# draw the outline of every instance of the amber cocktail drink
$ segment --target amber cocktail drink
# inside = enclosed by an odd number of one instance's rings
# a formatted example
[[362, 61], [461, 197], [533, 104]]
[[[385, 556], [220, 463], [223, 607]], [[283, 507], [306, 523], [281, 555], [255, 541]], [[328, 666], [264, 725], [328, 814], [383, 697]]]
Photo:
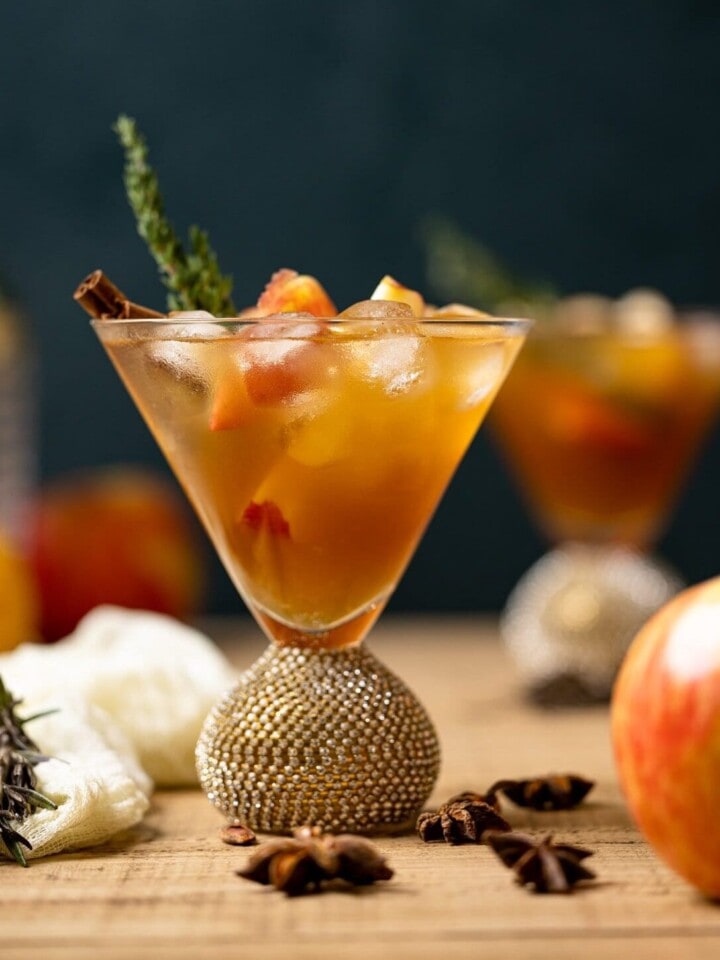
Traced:
[[241, 594], [277, 640], [335, 647], [360, 638], [352, 624], [370, 612], [378, 612], [394, 588], [458, 462], [473, 437], [521, 342], [503, 324], [423, 322], [396, 324], [357, 320], [318, 322], [284, 320], [252, 323], [192, 321], [100, 322], [96, 327], [108, 352], [199, 513]]
[[653, 542], [715, 414], [719, 384], [717, 364], [703, 354], [696, 327], [684, 328], [678, 325], [656, 334], [646, 335], [617, 332], [575, 334], [540, 330], [530, 339], [494, 411], [498, 437], [541, 524], [553, 540], [577, 539], [586, 542], [614, 542], [644, 548]]

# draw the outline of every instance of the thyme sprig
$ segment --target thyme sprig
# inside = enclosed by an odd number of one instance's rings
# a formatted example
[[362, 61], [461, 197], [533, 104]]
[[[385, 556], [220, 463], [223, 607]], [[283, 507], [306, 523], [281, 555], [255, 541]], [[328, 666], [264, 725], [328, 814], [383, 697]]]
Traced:
[[20, 702], [6, 688], [0, 676], [0, 838], [16, 861], [23, 866], [27, 866], [23, 848], [32, 849], [32, 845], [16, 828], [37, 809], [57, 809], [56, 804], [37, 790], [37, 780], [34, 767], [50, 758], [42, 754], [36, 744], [26, 733], [24, 727], [30, 722], [55, 711], [44, 711], [25, 718], [19, 718], [15, 711]]
[[231, 298], [233, 282], [232, 277], [221, 273], [216, 254], [210, 245], [207, 233], [196, 226], [189, 228], [189, 253], [184, 247], [167, 217], [157, 175], [148, 162], [148, 148], [145, 138], [138, 130], [135, 120], [125, 115], [120, 115], [113, 127], [125, 152], [124, 181], [129, 202], [135, 216], [138, 232], [145, 241], [158, 266], [163, 282], [168, 289], [168, 309], [173, 310], [206, 310], [217, 316], [235, 316], [236, 311]]

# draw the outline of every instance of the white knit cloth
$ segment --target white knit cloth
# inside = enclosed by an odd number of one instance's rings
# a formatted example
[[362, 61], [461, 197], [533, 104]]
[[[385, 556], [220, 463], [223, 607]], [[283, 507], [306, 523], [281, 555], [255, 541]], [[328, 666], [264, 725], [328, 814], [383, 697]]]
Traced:
[[[131, 827], [141, 819], [148, 807], [152, 783], [139, 766], [132, 747], [108, 717], [97, 707], [58, 698], [54, 700], [58, 713], [32, 722], [32, 736], [44, 752], [54, 758], [38, 765], [36, 771], [39, 790], [57, 804], [57, 810], [38, 810], [19, 825], [19, 831], [32, 843], [32, 850], [24, 850], [27, 859], [68, 850], [78, 849], [103, 843], [117, 832]], [[32, 703], [32, 709], [43, 708], [48, 704]]]
[[24, 821], [19, 831], [33, 843], [32, 857], [102, 843], [116, 832], [139, 822], [147, 808], [152, 783], [171, 786], [196, 784], [194, 749], [203, 722], [211, 707], [234, 681], [234, 674], [227, 661], [204, 635], [166, 616], [102, 606], [86, 616], [71, 636], [55, 645], [26, 644], [0, 658], [0, 673], [8, 690], [23, 701], [19, 716], [47, 707], [58, 707], [57, 713], [33, 722], [27, 730], [44, 754], [58, 758], [36, 766], [39, 789], [58, 804], [58, 811], [39, 810]]
[[234, 673], [225, 658], [202, 633], [163, 615], [105, 606], [88, 613], [70, 637], [54, 645], [25, 644], [9, 654], [0, 657], [0, 673], [10, 691], [27, 699], [49, 701], [60, 693], [102, 708], [124, 733], [137, 752], [142, 767], [158, 786], [196, 785], [194, 749], [204, 719], [219, 697], [234, 682]]

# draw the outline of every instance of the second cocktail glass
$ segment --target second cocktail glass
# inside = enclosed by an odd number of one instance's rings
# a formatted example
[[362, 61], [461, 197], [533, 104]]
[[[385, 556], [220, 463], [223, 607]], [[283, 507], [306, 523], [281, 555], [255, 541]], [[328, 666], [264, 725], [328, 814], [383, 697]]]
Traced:
[[275, 319], [269, 320], [98, 320], [93, 327], [196, 509], [237, 589], [272, 642], [269, 649], [209, 716], [198, 747], [198, 773], [209, 798], [227, 817], [267, 831], [282, 832], [307, 821], [332, 830], [372, 831], [401, 829], [411, 823], [433, 787], [439, 765], [438, 739], [424, 710], [408, 689], [360, 644], [390, 597], [444, 491], [519, 350], [528, 326], [524, 321], [462, 319], [403, 322], [377, 319]]
[[712, 319], [682, 323], [658, 314], [656, 299], [639, 293], [614, 307], [619, 317], [583, 316], [574, 326], [554, 317], [535, 329], [493, 412], [496, 436], [541, 528], [557, 546], [525, 575], [511, 597], [504, 618], [504, 633], [534, 695], [547, 703], [606, 698], [627, 645], [646, 618], [678, 589], [681, 581], [663, 565], [648, 556], [664, 526], [715, 415], [720, 397], [720, 326]]

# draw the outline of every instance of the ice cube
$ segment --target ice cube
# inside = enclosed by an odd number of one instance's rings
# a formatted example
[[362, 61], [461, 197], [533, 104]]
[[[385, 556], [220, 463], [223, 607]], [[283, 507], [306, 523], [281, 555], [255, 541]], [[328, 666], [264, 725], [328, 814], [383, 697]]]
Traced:
[[460, 406], [464, 409], [469, 409], [481, 403], [496, 389], [504, 373], [507, 361], [504, 345], [497, 343], [486, 343], [470, 347], [464, 352], [463, 365], [457, 372], [457, 381], [461, 398]]
[[[212, 340], [227, 335], [227, 330], [222, 324], [207, 322], [206, 318], [196, 317], [187, 317], [191, 322], [182, 322], [175, 325], [164, 325], [162, 333], [164, 338], [175, 340]], [[174, 319], [182, 319], [175, 317]]]
[[414, 316], [412, 308], [408, 304], [404, 303], [382, 300], [366, 300], [355, 303], [342, 312], [339, 316], [345, 318], [392, 320], [412, 320]]
[[317, 467], [351, 456], [354, 448], [348, 415], [347, 404], [343, 404], [341, 392], [332, 386], [310, 391], [303, 395], [302, 401], [293, 408], [299, 412], [291, 426], [288, 455], [303, 465]]
[[171, 319], [194, 320], [213, 320], [215, 319], [214, 315], [207, 311], [203, 310], [192, 310], [188, 311], [171, 311], [168, 315]]
[[388, 394], [403, 394], [424, 380], [423, 376], [428, 360], [428, 352], [424, 337], [418, 335], [418, 328], [413, 324], [394, 325], [386, 332], [381, 329], [380, 335], [371, 335], [358, 338], [351, 346], [350, 351], [363, 379], [380, 384]]
[[390, 275], [385, 275], [378, 284], [373, 293], [371, 299], [381, 301], [389, 301], [403, 303], [409, 305], [414, 317], [422, 317], [425, 307], [424, 300], [420, 293], [402, 285]]
[[286, 314], [273, 316], [269, 322], [258, 323], [242, 331], [235, 361], [243, 372], [248, 391], [254, 402], [263, 405], [293, 402], [298, 395], [323, 385], [333, 373], [332, 353], [328, 345], [319, 339], [326, 326], [313, 318], [309, 322], [304, 314], [288, 323]]
[[207, 341], [216, 339], [227, 332], [221, 325], [202, 322], [203, 318], [198, 318], [198, 322], [190, 324], [181, 323], [176, 326], [163, 326], [163, 338], [152, 342], [148, 350], [149, 361], [175, 378], [188, 381], [197, 389], [204, 386], [208, 368]]
[[263, 318], [261, 323], [256, 324], [244, 331], [245, 340], [249, 341], [242, 355], [243, 362], [250, 365], [257, 364], [264, 366], [273, 366], [283, 364], [290, 358], [307, 348], [308, 344], [323, 330], [322, 326], [309, 314], [277, 314]]

